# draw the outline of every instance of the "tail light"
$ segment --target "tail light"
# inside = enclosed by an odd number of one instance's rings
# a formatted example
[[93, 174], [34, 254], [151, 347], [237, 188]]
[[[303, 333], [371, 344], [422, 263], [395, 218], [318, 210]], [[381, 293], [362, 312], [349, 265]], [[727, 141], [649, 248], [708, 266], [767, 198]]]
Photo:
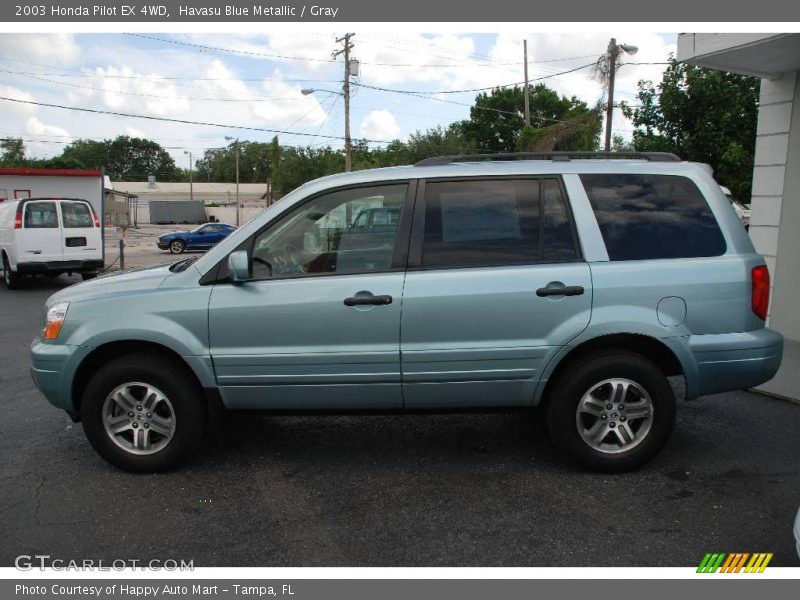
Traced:
[[98, 216], [94, 209], [95, 208], [91, 208], [92, 215], [94, 226], [95, 228], [99, 228], [100, 224]]
[[752, 311], [761, 319], [766, 321], [769, 303], [770, 287], [770, 278], [768, 268], [763, 264], [752, 269]]
[[23, 206], [21, 202], [17, 207], [14, 220], [14, 229], [22, 229], [22, 210]]

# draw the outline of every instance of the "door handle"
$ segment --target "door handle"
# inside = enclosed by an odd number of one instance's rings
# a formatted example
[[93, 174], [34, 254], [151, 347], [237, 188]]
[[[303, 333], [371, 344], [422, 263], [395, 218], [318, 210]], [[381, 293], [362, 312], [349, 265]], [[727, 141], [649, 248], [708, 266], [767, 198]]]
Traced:
[[555, 296], [575, 296], [584, 294], [584, 286], [561, 286], [559, 287], [545, 287], [537, 289], [536, 293], [538, 297]]
[[347, 306], [374, 305], [387, 305], [392, 303], [393, 299], [391, 295], [365, 295], [361, 296], [357, 296], [346, 298], [343, 303]]

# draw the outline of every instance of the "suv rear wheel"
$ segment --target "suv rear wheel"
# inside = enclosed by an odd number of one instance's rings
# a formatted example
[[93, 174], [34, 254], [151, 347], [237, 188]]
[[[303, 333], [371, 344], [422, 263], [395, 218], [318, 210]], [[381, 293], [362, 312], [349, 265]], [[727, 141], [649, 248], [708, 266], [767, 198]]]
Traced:
[[95, 450], [110, 463], [127, 471], [152, 472], [168, 470], [190, 457], [199, 447], [205, 427], [206, 414], [202, 391], [191, 375], [168, 359], [156, 358], [146, 355], [132, 355], [118, 358], [101, 367], [89, 382], [83, 395], [81, 406], [81, 415], [85, 433]]
[[3, 277], [3, 281], [7, 289], [12, 290], [19, 289], [20, 285], [20, 276], [18, 273], [14, 273], [11, 269], [7, 256], [3, 253], [2, 257]]
[[655, 364], [640, 355], [621, 351], [594, 355], [578, 363], [558, 378], [550, 396], [547, 409], [548, 430], [555, 445], [575, 462], [590, 470], [612, 472], [634, 469], [652, 458], [666, 442], [674, 425], [676, 406], [674, 394], [667, 378]]

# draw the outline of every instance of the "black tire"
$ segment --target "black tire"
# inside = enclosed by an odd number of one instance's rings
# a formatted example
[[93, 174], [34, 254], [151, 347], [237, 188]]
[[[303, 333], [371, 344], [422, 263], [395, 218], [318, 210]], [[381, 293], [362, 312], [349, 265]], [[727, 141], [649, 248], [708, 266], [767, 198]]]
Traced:
[[21, 286], [21, 279], [19, 274], [12, 271], [7, 257], [4, 252], [2, 258], [3, 275], [2, 279], [7, 289], [12, 290], [18, 290]]
[[[674, 426], [676, 411], [676, 403], [673, 390], [665, 375], [654, 363], [638, 354], [621, 351], [613, 351], [590, 356], [569, 367], [556, 380], [547, 400], [546, 414], [549, 433], [556, 447], [572, 461], [589, 470], [603, 472], [619, 472], [635, 469], [651, 459], [665, 444]], [[594, 447], [582, 438], [581, 429], [588, 432], [596, 420], [603, 419], [599, 433], [604, 425], [619, 427], [618, 419], [625, 421], [624, 412], [606, 406], [614, 406], [613, 401], [599, 409], [605, 416], [586, 413], [578, 417], [578, 407], [585, 395], [599, 384], [613, 378], [629, 380], [642, 388], [649, 397], [652, 409], [648, 430], [645, 426], [646, 420], [631, 419], [628, 424], [637, 437], [629, 441], [630, 448], [625, 450], [613, 429], [600, 445], [607, 448], [617, 444], [620, 449], [614, 453]], [[634, 388], [628, 395], [628, 400], [638, 400], [639, 396]], [[612, 389], [611, 383], [599, 388], [596, 393]]]
[[184, 241], [180, 240], [174, 240], [170, 242], [169, 249], [170, 253], [175, 254], [179, 254], [183, 253], [186, 249], [186, 245]]
[[[168, 357], [134, 354], [115, 359], [101, 367], [89, 382], [83, 394], [80, 409], [84, 431], [93, 448], [109, 463], [124, 470], [135, 472], [161, 472], [177, 467], [197, 452], [203, 436], [207, 418], [206, 404], [202, 389], [191, 373]], [[170, 409], [174, 412], [174, 433], [164, 447], [151, 454], [136, 454], [119, 446], [106, 431], [104, 424], [104, 405], [111, 392], [119, 386], [129, 382], [139, 382], [153, 386], [163, 393], [171, 405]], [[135, 416], [130, 422], [137, 421]]]
[[83, 281], [86, 281], [94, 279], [99, 275], [96, 273], [81, 273], [81, 277]]

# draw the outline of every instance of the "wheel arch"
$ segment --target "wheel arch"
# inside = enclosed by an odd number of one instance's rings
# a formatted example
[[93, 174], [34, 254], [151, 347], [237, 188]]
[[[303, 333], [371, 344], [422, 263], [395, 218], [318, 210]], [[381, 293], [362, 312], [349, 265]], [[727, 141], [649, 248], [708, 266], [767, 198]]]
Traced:
[[674, 350], [662, 340], [644, 334], [634, 333], [618, 333], [599, 336], [582, 342], [574, 347], [561, 349], [562, 354], [557, 354], [546, 367], [536, 391], [533, 403], [534, 406], [546, 403], [549, 398], [549, 394], [559, 376], [575, 363], [592, 354], [615, 349], [636, 353], [650, 360], [667, 376], [678, 376], [687, 377], [687, 370], [684, 364]]
[[122, 340], [109, 342], [98, 346], [85, 356], [76, 369], [72, 378], [72, 386], [71, 390], [73, 414], [79, 416], [82, 397], [88, 383], [94, 373], [99, 369], [113, 360], [126, 355], [137, 354], [150, 355], [171, 361], [194, 379], [205, 393], [204, 400], [208, 400], [208, 393], [207, 388], [203, 386], [203, 378], [186, 359], [186, 358], [171, 348], [156, 342], [141, 340]]

